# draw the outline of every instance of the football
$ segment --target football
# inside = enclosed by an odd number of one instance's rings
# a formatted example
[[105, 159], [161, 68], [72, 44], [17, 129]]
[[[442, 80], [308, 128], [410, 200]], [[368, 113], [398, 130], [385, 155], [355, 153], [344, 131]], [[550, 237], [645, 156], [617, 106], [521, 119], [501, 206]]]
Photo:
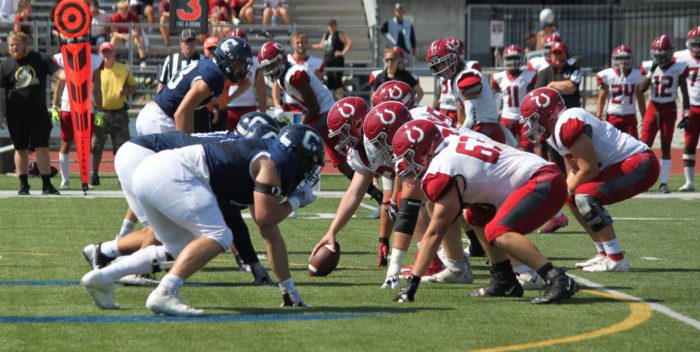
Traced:
[[315, 254], [311, 256], [309, 260], [308, 271], [309, 276], [325, 276], [331, 273], [338, 265], [340, 257], [340, 246], [338, 242], [335, 242], [335, 252], [331, 251], [331, 246], [328, 244], [318, 249]]

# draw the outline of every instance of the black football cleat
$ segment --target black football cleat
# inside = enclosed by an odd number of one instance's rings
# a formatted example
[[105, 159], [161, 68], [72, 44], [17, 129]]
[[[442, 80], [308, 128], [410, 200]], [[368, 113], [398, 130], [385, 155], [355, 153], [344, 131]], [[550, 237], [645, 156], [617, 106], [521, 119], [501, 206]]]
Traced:
[[577, 284], [572, 278], [565, 274], [566, 270], [562, 268], [554, 268], [548, 272], [545, 278], [546, 283], [544, 295], [535, 298], [529, 303], [536, 304], [546, 304], [559, 303], [563, 300], [572, 297], [578, 289]]
[[25, 186], [21, 186], [18, 192], [18, 195], [30, 195], [30, 189], [29, 185]]
[[52, 185], [50, 183], [48, 186], [44, 187], [42, 191], [42, 195], [58, 195], [62, 194]]
[[100, 178], [98, 173], [92, 173], [90, 177], [90, 185], [93, 186], [99, 186], [100, 184]]

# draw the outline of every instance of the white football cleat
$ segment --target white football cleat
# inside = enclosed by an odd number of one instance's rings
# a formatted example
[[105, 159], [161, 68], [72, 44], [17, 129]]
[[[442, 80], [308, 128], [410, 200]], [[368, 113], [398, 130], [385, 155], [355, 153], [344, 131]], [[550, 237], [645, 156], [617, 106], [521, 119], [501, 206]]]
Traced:
[[575, 263], [575, 267], [579, 269], [581, 269], [588, 266], [594, 265], [608, 257], [604, 254], [597, 254], [596, 256], [586, 261], [582, 262]]
[[384, 282], [381, 287], [381, 289], [387, 289], [385, 288], [395, 289], [399, 289], [399, 285], [400, 281], [398, 276], [396, 275], [390, 275], [392, 276], [387, 276]]
[[194, 308], [184, 299], [177, 293], [173, 293], [157, 287], [149, 296], [146, 303], [146, 308], [156, 314], [162, 314], [174, 316], [199, 316], [204, 314], [204, 310]]
[[597, 263], [596, 264], [584, 267], [582, 270], [586, 272], [628, 272], [630, 269], [630, 265], [626, 258], [619, 261], [615, 261], [606, 256], [606, 257]]
[[544, 280], [538, 273], [533, 270], [529, 270], [515, 274], [517, 278], [524, 290], [540, 290], [544, 288], [545, 284]]
[[90, 266], [91, 270], [96, 268], [97, 245], [95, 244], [89, 244], [83, 248], [82, 253], [84, 257]]
[[695, 190], [695, 185], [692, 183], [688, 183], [687, 181], [685, 184], [678, 189], [678, 191], [683, 192], [694, 192]]
[[469, 284], [473, 283], [474, 279], [470, 263], [468, 257], [465, 256], [462, 260], [453, 260], [447, 259], [443, 261], [446, 265], [445, 269], [435, 274], [422, 277], [421, 282], [448, 283]]
[[118, 280], [119, 283], [125, 286], [153, 287], [159, 286], [159, 281], [151, 274], [139, 274], [137, 275], [129, 275], [125, 276]]
[[99, 269], [95, 269], [84, 275], [81, 280], [81, 285], [91, 296], [95, 304], [101, 309], [119, 309], [120, 307], [114, 301], [114, 287], [113, 283], [106, 283], [101, 280], [99, 274]]

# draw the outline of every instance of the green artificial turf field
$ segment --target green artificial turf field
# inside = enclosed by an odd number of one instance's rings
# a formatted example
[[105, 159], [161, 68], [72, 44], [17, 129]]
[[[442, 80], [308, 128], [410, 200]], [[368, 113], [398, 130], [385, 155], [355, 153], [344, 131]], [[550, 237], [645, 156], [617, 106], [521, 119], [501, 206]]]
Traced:
[[[482, 259], [472, 260], [476, 281], [470, 285], [422, 284], [413, 304], [392, 303], [396, 291], [378, 289], [386, 271], [375, 267], [378, 221], [364, 219], [372, 211], [362, 208], [339, 236], [343, 252], [339, 268], [326, 278], [308, 278], [306, 266], [310, 249], [325, 232], [331, 220], [318, 216], [335, 212], [339, 198], [320, 198], [310, 206], [300, 210], [300, 219], [284, 221], [281, 226], [290, 254], [294, 279], [310, 309], [282, 309], [279, 288], [251, 286], [251, 273], [237, 272], [231, 253], [224, 253], [188, 281], [201, 285], [184, 287], [181, 294], [199, 308], [204, 308], [209, 316], [202, 318], [156, 318], [143, 307], [151, 288], [116, 287], [116, 300], [123, 310], [99, 311], [77, 282], [89, 268], [79, 251], [85, 244], [112, 239], [120, 225], [126, 203], [121, 198], [44, 197], [0, 197], [0, 350], [142, 351], [221, 350], [286, 351], [381, 351], [410, 350], [461, 351], [533, 343], [512, 349], [604, 351], [700, 351], [699, 329], [650, 309], [650, 305], [605, 297], [583, 290], [563, 305], [533, 306], [527, 302], [539, 292], [527, 292], [523, 299], [473, 299], [468, 292], [488, 282], [488, 268]], [[608, 207], [633, 270], [628, 273], [586, 274], [573, 268], [573, 263], [594, 255], [594, 248], [578, 224], [572, 223], [555, 235], [533, 235], [529, 237], [556, 264], [570, 268], [570, 273], [621, 292], [648, 300], [700, 321], [700, 251], [698, 211], [700, 200], [656, 199], [636, 199]], [[346, 184], [340, 177], [323, 177], [323, 190], [341, 190]], [[15, 191], [15, 178], [0, 176], [0, 190]], [[118, 190], [115, 179], [105, 175], [99, 190]], [[252, 230], [255, 248], [263, 255], [262, 239]], [[39, 195], [40, 183], [34, 178], [32, 191]], [[673, 178], [671, 184], [680, 184], [680, 178]]]

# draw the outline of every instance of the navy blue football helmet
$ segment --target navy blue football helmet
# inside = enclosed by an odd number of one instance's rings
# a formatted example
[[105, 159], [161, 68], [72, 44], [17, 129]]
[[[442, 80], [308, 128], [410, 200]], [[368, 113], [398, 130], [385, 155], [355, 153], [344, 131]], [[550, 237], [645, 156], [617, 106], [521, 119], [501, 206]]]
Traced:
[[279, 132], [278, 128], [272, 125], [259, 123], [251, 126], [248, 128], [244, 135], [245, 138], [251, 138], [272, 139], [276, 139]]
[[219, 43], [214, 53], [213, 60], [224, 74], [233, 82], [240, 82], [248, 76], [250, 67], [253, 63], [251, 48], [245, 40], [238, 38], [227, 38], [219, 42]]
[[273, 126], [277, 131], [280, 128], [277, 122], [274, 118], [267, 114], [262, 112], [253, 111], [245, 114], [241, 116], [240, 120], [237, 125], [236, 129], [236, 133], [242, 136], [246, 136], [247, 132], [254, 126], [259, 124], [263, 124]]
[[312, 186], [318, 182], [320, 177], [320, 171], [325, 163], [325, 150], [323, 141], [321, 136], [317, 130], [308, 126], [299, 124], [294, 124], [283, 127], [279, 132], [278, 139], [283, 145], [294, 150], [298, 160], [297, 184], [303, 185], [304, 184]]

